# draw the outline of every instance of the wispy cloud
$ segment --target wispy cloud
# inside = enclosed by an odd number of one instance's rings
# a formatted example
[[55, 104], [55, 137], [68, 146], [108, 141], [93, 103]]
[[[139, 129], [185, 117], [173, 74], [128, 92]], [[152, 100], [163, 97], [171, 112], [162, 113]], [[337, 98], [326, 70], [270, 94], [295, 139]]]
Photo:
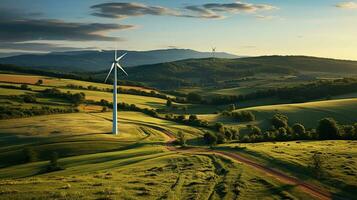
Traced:
[[255, 4], [240, 2], [231, 3], [212, 3], [197, 5], [190, 5], [180, 9], [176, 9], [168, 8], [160, 6], [151, 6], [139, 3], [110, 3], [96, 4], [91, 7], [94, 11], [91, 15], [102, 17], [124, 19], [122, 18], [141, 16], [146, 15], [167, 16], [184, 17], [193, 18], [216, 19], [220, 19], [225, 18], [225, 14], [248, 13], [255, 13], [260, 11], [264, 11], [278, 9], [275, 6], [267, 4]]
[[357, 9], [357, 2], [349, 1], [350, 2], [345, 2], [339, 3], [335, 5], [337, 8], [348, 9]]
[[102, 3], [104, 4], [99, 4], [91, 6], [91, 8], [95, 10], [94, 11], [91, 15], [110, 18], [116, 18], [120, 19], [132, 16], [154, 15], [174, 15], [172, 16], [179, 15], [177, 11], [167, 8], [159, 6], [149, 6], [144, 4], [138, 3]]
[[[44, 41], [42, 40], [53, 41], [118, 41], [122, 38], [107, 36], [106, 33], [110, 31], [114, 31], [130, 29], [136, 27], [133, 25], [125, 25], [110, 23], [85, 23], [71, 22], [60, 20], [36, 18], [42, 14], [38, 13], [28, 13], [19, 11], [0, 8], [0, 49], [17, 50], [42, 51], [61, 50], [71, 50], [71, 48], [58, 46], [53, 44], [38, 43], [35, 41]], [[34, 43], [28, 41], [34, 41]]]

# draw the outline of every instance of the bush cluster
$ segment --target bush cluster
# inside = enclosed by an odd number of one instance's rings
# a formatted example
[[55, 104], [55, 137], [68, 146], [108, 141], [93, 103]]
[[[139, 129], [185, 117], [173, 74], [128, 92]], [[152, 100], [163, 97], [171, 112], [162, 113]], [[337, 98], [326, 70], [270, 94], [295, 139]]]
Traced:
[[0, 119], [20, 118], [24, 117], [28, 117], [40, 115], [56, 114], [61, 113], [71, 113], [78, 112], [80, 111], [76, 108], [52, 108], [47, 106], [37, 107], [33, 107], [29, 109], [23, 108], [16, 108], [4, 106], [0, 106]]
[[204, 127], [209, 128], [209, 125], [207, 121], [198, 119], [196, 115], [191, 114], [187, 120], [185, 115], [180, 115], [166, 114], [165, 117], [166, 120], [168, 120], [183, 124], [193, 126]]
[[56, 88], [48, 88], [50, 89], [45, 89], [45, 90], [41, 92], [41, 94], [48, 97], [59, 98], [65, 99], [69, 101], [75, 105], [79, 105], [81, 103], [85, 100], [85, 94], [81, 92], [82, 93], [71, 93], [68, 91], [67, 93], [63, 92]]
[[347, 93], [357, 92], [357, 78], [343, 78], [345, 79], [327, 80], [322, 80], [307, 84], [304, 84], [293, 87], [289, 87], [273, 88], [265, 90], [261, 90], [251, 93], [244, 95], [222, 95], [214, 97], [209, 103], [215, 105], [229, 104], [241, 101], [263, 98], [272, 97], [277, 97], [281, 99], [290, 100], [293, 102], [304, 102], [310, 100], [318, 99], [323, 98], [327, 98], [334, 95], [346, 94]]
[[244, 111], [236, 112], [224, 111], [222, 114], [222, 116], [231, 117], [236, 120], [240, 122], [247, 122], [254, 121], [255, 119], [255, 115], [250, 111]]

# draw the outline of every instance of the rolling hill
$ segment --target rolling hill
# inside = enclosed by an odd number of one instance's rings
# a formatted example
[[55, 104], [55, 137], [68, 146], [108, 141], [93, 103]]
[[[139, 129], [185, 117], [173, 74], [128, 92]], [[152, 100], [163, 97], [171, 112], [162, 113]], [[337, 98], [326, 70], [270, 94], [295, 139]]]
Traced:
[[[247, 111], [253, 112], [256, 117], [256, 121], [252, 122], [252, 124], [257, 125], [265, 129], [271, 128], [271, 124], [270, 120], [276, 113], [280, 113], [286, 115], [289, 119], [290, 126], [296, 123], [300, 123], [304, 124], [306, 128], [315, 128], [317, 125], [319, 120], [325, 117], [331, 117], [335, 119], [342, 124], [350, 124], [356, 122], [357, 110], [357, 98], [351, 98], [347, 99], [330, 100], [309, 102], [305, 103], [291, 104], [280, 104], [276, 105], [260, 106], [252, 107], [241, 109], [236, 110], [236, 112]], [[211, 114], [207, 115], [200, 115], [199, 118], [206, 120], [210, 122], [223, 122], [234, 126], [238, 126], [245, 127], [246, 123], [240, 123], [231, 119], [224, 117], [219, 114]]]
[[[0, 58], [0, 64], [11, 64], [28, 67], [44, 69], [50, 69], [60, 71], [98, 71], [109, 68], [108, 67], [113, 58], [113, 51], [75, 51], [71, 52], [57, 52], [46, 54], [34, 54], [22, 55]], [[118, 55], [127, 52], [128, 54], [123, 60], [123, 65], [127, 67], [150, 64], [168, 62], [192, 58], [205, 58], [213, 56], [210, 52], [200, 52], [188, 49], [161, 49], [163, 50], [141, 51], [130, 51], [122, 50], [118, 51]], [[220, 58], [236, 58], [239, 56], [221, 52], [217, 52], [215, 55]]]
[[[274, 77], [291, 76], [297, 80], [312, 80], [319, 76], [326, 77], [340, 77], [353, 75], [357, 75], [357, 61], [350, 61], [311, 57], [299, 56], [264, 56], [262, 57], [255, 57], [231, 59], [206, 58], [198, 59], [190, 59], [171, 62], [139, 66], [126, 69], [131, 76], [122, 78], [125, 79], [140, 82], [159, 88], [177, 88], [185, 86], [221, 86], [232, 85], [232, 83], [246, 81], [246, 77], [251, 77], [257, 81], [257, 75], [266, 74], [265, 80]], [[107, 71], [99, 72], [96, 77], [104, 78]]]

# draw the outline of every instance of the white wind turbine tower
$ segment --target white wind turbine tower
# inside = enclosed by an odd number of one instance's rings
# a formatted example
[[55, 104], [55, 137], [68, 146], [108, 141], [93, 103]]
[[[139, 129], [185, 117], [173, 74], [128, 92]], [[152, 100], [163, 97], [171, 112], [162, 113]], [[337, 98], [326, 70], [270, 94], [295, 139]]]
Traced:
[[117, 68], [121, 69], [126, 75], [127, 77], [128, 75], [122, 67], [120, 66], [119, 61], [119, 60], [123, 58], [127, 53], [125, 53], [119, 57], [117, 57], [117, 50], [115, 50], [115, 54], [113, 63], [112, 64], [109, 72], [105, 80], [105, 82], [106, 82], [112, 71], [114, 68], [114, 73], [113, 92], [113, 122], [112, 133], [116, 135], [118, 134], [117, 115]]

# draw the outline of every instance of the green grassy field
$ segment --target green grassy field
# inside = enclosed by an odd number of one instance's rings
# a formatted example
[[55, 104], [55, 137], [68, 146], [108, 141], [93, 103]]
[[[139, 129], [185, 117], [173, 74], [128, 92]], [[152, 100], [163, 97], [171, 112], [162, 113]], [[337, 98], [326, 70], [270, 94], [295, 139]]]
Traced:
[[[82, 89], [71, 89], [65, 88], [68, 84], [72, 84], [85, 87], [92, 86], [98, 87], [100, 89], [107, 88], [111, 89], [113, 87], [108, 84], [95, 83], [75, 80], [67, 79], [62, 79], [42, 76], [28, 75], [6, 74], [0, 74], [0, 85], [11, 86], [16, 86], [18, 87], [22, 84], [35, 84], [39, 80], [43, 80], [43, 84], [41, 86], [35, 85], [29, 85], [28, 87], [32, 89], [33, 91], [14, 89], [0, 88], [0, 96], [21, 95], [29, 93], [37, 94], [35, 93], [48, 88], [55, 87], [59, 87], [61, 91], [66, 92], [77, 93], [81, 92], [85, 93], [87, 101], [88, 100], [100, 101], [102, 98], [112, 103], [112, 93], [108, 92], [86, 90]], [[118, 98], [118, 102], [122, 102], [130, 104], [134, 104], [141, 108], [157, 109], [164, 108], [166, 104], [166, 100], [158, 98], [145, 96], [141, 96], [128, 94], [119, 94]], [[143, 91], [148, 92], [155, 91], [153, 90], [140, 87], [130, 86], [118, 86], [124, 89], [134, 89]]]
[[[295, 142], [268, 142], [253, 144], [234, 144], [222, 145], [216, 148], [232, 151], [248, 157], [266, 165], [282, 170], [294, 176], [300, 177], [303, 180], [311, 182], [315, 184], [320, 185], [328, 189], [337, 195], [347, 197], [356, 195], [357, 183], [356, 177], [357, 175], [357, 147], [356, 149], [357, 141], [301, 141]], [[323, 157], [323, 165], [324, 173], [323, 177], [319, 179], [315, 178], [310, 167], [312, 166], [312, 155], [316, 152], [320, 152]]]
[[247, 111], [252, 111], [256, 117], [256, 121], [248, 123], [240, 123], [230, 118], [224, 117], [218, 114], [213, 114], [199, 115], [199, 118], [206, 120], [210, 122], [223, 122], [226, 124], [233, 126], [239, 126], [241, 127], [250, 124], [258, 125], [261, 127], [266, 129], [271, 127], [270, 119], [277, 113], [281, 113], [288, 116], [290, 124], [297, 123], [302, 123], [305, 127], [310, 128], [315, 128], [319, 120], [325, 117], [332, 117], [342, 124], [351, 124], [356, 121], [357, 111], [357, 98], [350, 98], [352, 99], [329, 100], [295, 104], [284, 104], [264, 106], [251, 107], [237, 110], [234, 112]]
[[[166, 142], [172, 140], [172, 136], [178, 137], [178, 132], [183, 132], [190, 145], [203, 145], [202, 136], [207, 129], [189, 126], [166, 120], [157, 118], [138, 112], [118, 111], [119, 136], [111, 135], [112, 112], [100, 112], [101, 106], [90, 104], [79, 104], [80, 113], [54, 114], [12, 119], [0, 120], [0, 199], [155, 199], [309, 199], [314, 198], [302, 191], [295, 185], [288, 185], [269, 175], [245, 164], [212, 153], [170, 151], [166, 146]], [[308, 142], [285, 142], [248, 144], [232, 144], [218, 145], [216, 149], [235, 152], [265, 165], [314, 184], [328, 188], [335, 195], [348, 196], [355, 193], [357, 170], [356, 166], [357, 156], [356, 141], [316, 141]], [[248, 124], [255, 124], [263, 127], [270, 127], [268, 120], [277, 112], [285, 114], [289, 117], [290, 123], [301, 122], [307, 127], [315, 127], [319, 119], [330, 116], [342, 123], [355, 122], [357, 114], [357, 98], [323, 101], [299, 104], [286, 104], [249, 107], [253, 105], [276, 102], [276, 99], [265, 99], [255, 102], [238, 105], [238, 111], [247, 110], [252, 111], [257, 117], [256, 121], [249, 123], [242, 123], [210, 113], [226, 109], [226, 105], [219, 106], [192, 104], [175, 104], [188, 107], [186, 112], [199, 114], [199, 118], [212, 122], [223, 121], [225, 125], [244, 127]], [[53, 107], [67, 107], [72, 106], [69, 102], [54, 98], [37, 98], [38, 103], [24, 103], [13, 100], [9, 95], [22, 95], [28, 93], [38, 93], [46, 88], [57, 87], [64, 92], [68, 91], [72, 93], [85, 92], [87, 100], [98, 100], [105, 99], [111, 102], [112, 94], [107, 92], [64, 88], [68, 84], [87, 86], [91, 85], [101, 88], [111, 87], [111, 85], [93, 83], [74, 80], [28, 75], [0, 74], [0, 85], [20, 87], [21, 83], [35, 84], [39, 79], [45, 80], [42, 86], [28, 85], [33, 91], [16, 89], [0, 88], [0, 104], [17, 108], [29, 108], [46, 105]], [[118, 101], [133, 104], [141, 108], [165, 109], [166, 100], [157, 98], [135, 95], [119, 94]], [[326, 154], [326, 176], [321, 181], [312, 177], [308, 167], [311, 155], [316, 151]], [[58, 164], [65, 169], [48, 173], [49, 161], [53, 152], [57, 152], [59, 156]], [[36, 154], [36, 161], [28, 163], [26, 157], [24, 152], [25, 148], [31, 148]], [[213, 90], [211, 91], [225, 94], [233, 93], [237, 88]]]

